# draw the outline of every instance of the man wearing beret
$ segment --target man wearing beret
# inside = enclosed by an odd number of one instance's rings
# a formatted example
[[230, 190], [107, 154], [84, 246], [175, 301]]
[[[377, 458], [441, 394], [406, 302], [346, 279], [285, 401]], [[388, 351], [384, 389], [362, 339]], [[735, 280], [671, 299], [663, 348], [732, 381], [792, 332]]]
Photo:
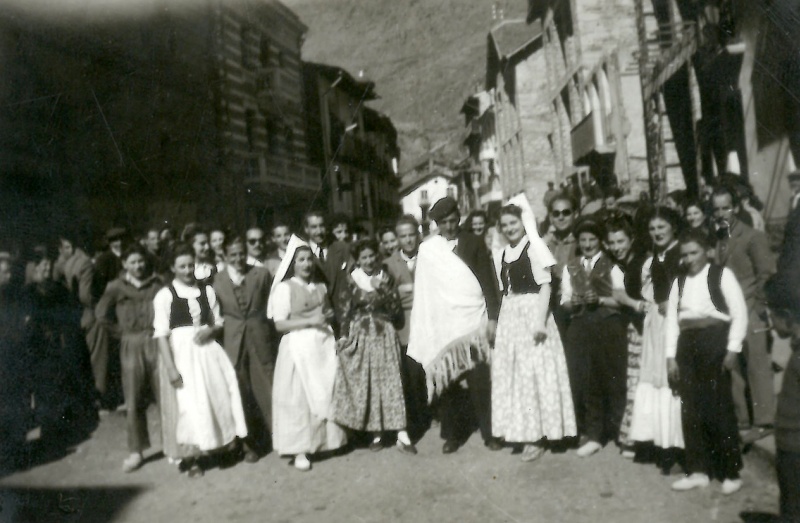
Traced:
[[[441, 436], [444, 440], [443, 454], [453, 453], [469, 436], [477, 422], [485, 445], [492, 450], [499, 450], [503, 445], [491, 434], [491, 389], [489, 368], [487, 362], [489, 344], [493, 343], [500, 306], [499, 288], [491, 259], [482, 238], [459, 228], [460, 215], [457, 203], [453, 198], [447, 197], [435, 202], [428, 215], [438, 224], [439, 236], [430, 237], [420, 247], [416, 272], [417, 277], [408, 354], [425, 367], [430, 397], [438, 393]], [[442, 337], [443, 331], [451, 331], [449, 337]], [[464, 391], [462, 383], [466, 384], [468, 391]]]

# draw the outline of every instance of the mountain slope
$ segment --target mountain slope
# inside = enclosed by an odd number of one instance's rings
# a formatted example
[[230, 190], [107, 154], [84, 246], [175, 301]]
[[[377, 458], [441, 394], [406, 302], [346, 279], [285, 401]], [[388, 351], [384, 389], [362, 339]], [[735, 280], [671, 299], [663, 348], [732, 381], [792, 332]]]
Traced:
[[[410, 167], [415, 159], [432, 147], [447, 143], [442, 152], [451, 159], [459, 157], [458, 146], [464, 135], [464, 123], [459, 111], [466, 96], [483, 86], [484, 80], [487, 35], [492, 23], [492, 0], [282, 0], [310, 27], [302, 53], [305, 59], [343, 67], [355, 75], [363, 69], [366, 78], [376, 82], [376, 89], [381, 99], [370, 104], [391, 117], [399, 131], [402, 153], [401, 170]], [[512, 0], [513, 14], [506, 6], [506, 16], [524, 16], [525, 0]]]

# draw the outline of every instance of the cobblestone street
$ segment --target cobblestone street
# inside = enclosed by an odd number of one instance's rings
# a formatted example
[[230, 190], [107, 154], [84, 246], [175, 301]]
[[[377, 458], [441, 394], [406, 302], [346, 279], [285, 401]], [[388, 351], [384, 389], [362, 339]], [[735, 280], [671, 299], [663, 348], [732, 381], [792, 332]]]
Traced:
[[571, 450], [564, 454], [547, 454], [537, 463], [523, 463], [509, 451], [491, 452], [484, 448], [477, 433], [454, 455], [443, 456], [437, 429], [430, 430], [418, 445], [419, 455], [409, 457], [389, 448], [376, 454], [361, 448], [346, 455], [315, 463], [311, 473], [300, 473], [276, 455], [270, 455], [254, 465], [242, 463], [228, 470], [209, 469], [203, 478], [189, 480], [152, 449], [147, 455], [156, 457], [135, 473], [123, 474], [120, 467], [124, 455], [124, 417], [112, 415], [103, 419], [93, 438], [79, 445], [68, 457], [0, 479], [0, 522], [206, 522], [229, 521], [310, 522], [368, 522], [391, 521], [440, 522], [471, 521], [494, 522], [674, 522], [741, 521], [741, 513], [776, 513], [778, 492], [772, 470], [763, 458], [747, 454], [743, 490], [731, 498], [721, 495], [718, 482], [705, 489], [686, 493], [673, 493], [668, 486], [676, 477], [663, 477], [654, 465], [636, 464], [622, 459], [615, 447], [607, 447], [594, 457], [580, 460]]

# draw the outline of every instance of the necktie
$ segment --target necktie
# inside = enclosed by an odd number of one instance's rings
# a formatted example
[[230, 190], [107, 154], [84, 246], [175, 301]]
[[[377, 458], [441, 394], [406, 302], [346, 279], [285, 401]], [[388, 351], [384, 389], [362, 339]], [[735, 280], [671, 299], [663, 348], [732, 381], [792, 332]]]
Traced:
[[320, 246], [319, 249], [319, 256], [318, 256], [321, 262], [324, 262], [325, 260], [325, 255], [323, 247]]

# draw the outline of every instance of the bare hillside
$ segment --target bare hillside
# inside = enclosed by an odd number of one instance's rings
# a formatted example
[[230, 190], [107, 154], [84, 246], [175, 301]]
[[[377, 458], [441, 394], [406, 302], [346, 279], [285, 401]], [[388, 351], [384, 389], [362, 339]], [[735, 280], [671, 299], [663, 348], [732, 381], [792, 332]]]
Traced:
[[[466, 96], [484, 84], [484, 76], [487, 34], [492, 24], [492, 0], [282, 0], [310, 27], [303, 51], [305, 59], [342, 66], [355, 75], [363, 69], [366, 78], [375, 81], [381, 99], [370, 104], [391, 116], [400, 133], [402, 155], [401, 169], [409, 167], [412, 162], [431, 147], [447, 142], [444, 152], [451, 158], [458, 157], [458, 145], [464, 135], [463, 119], [458, 112]], [[514, 8], [506, 7], [506, 17], [517, 15], [524, 16], [525, 0], [508, 0]]]

